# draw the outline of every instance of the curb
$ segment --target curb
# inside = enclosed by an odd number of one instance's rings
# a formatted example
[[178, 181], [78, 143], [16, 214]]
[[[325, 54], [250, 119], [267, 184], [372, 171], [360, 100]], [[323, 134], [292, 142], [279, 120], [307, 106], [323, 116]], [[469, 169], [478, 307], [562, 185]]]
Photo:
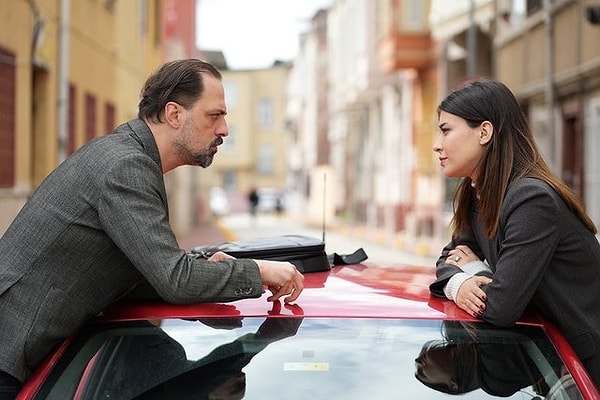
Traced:
[[225, 239], [226, 242], [230, 242], [238, 240], [237, 236], [234, 231], [228, 228], [224, 225], [220, 222], [222, 221], [217, 220], [215, 223], [216, 226], [221, 233]]

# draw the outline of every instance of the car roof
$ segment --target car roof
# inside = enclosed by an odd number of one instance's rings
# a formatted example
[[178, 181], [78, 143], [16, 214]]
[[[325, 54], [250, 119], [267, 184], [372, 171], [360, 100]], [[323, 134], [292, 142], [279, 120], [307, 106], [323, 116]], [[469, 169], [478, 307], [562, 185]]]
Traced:
[[[287, 305], [280, 301], [270, 303], [266, 300], [270, 293], [266, 293], [258, 298], [240, 300], [228, 303], [205, 303], [180, 305], [161, 302], [138, 302], [119, 303], [107, 309], [91, 323], [161, 319], [226, 317], [283, 317], [370, 318], [391, 318], [437, 320], [482, 321], [471, 316], [459, 308], [451, 301], [435, 297], [430, 294], [428, 286], [435, 276], [435, 268], [409, 265], [381, 266], [362, 264], [333, 267], [330, 271], [305, 273], [305, 289], [295, 303]], [[528, 311], [517, 324], [539, 326], [546, 332], [563, 358], [579, 387], [590, 388], [585, 394], [587, 399], [598, 395], [575, 353], [557, 329], [537, 314]], [[46, 375], [68, 345], [68, 339], [45, 364], [38, 373], [38, 380]], [[36, 383], [32, 382], [25, 392], [34, 392]]]
[[[265, 300], [271, 293], [265, 293], [259, 298], [239, 300], [231, 303], [209, 303], [181, 305], [158, 302], [121, 303], [107, 309], [98, 320], [102, 322], [156, 318], [224, 317], [254, 317], [280, 315], [292, 315], [309, 317], [386, 318], [399, 318], [476, 321], [476, 319], [460, 309], [452, 302], [431, 296], [428, 287], [435, 275], [434, 269], [430, 267], [403, 265], [387, 267], [360, 265], [335, 266], [330, 271], [305, 273], [305, 287], [295, 304], [285, 305], [281, 302], [270, 303]], [[529, 324], [542, 324], [538, 315], [525, 315], [521, 322]]]
[[[266, 292], [259, 298], [239, 300], [231, 303], [207, 303], [184, 305], [177, 305], [160, 302], [118, 304], [108, 309], [96, 321], [101, 322], [135, 320], [143, 319], [225, 317], [284, 317], [288, 316], [346, 318], [390, 318], [439, 320], [453, 320], [477, 322], [482, 320], [470, 315], [461, 309], [452, 301], [436, 297], [430, 294], [429, 285], [435, 278], [435, 267], [408, 265], [385, 266], [368, 264], [334, 266], [330, 271], [306, 273], [303, 291], [295, 304], [286, 305], [281, 302], [269, 302], [265, 299], [271, 294]], [[536, 313], [527, 310], [517, 324], [522, 325], [533, 325], [541, 327], [551, 339], [580, 387], [589, 388], [590, 392], [586, 392], [586, 398], [593, 398], [597, 394], [580, 361], [567, 341], [557, 328]]]

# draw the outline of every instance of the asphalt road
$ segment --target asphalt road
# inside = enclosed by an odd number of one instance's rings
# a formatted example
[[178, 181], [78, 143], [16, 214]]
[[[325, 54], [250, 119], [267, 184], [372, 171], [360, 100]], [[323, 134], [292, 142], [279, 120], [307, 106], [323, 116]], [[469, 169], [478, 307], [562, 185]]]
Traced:
[[[220, 227], [226, 230], [231, 238], [237, 240], [244, 240], [262, 237], [290, 234], [304, 235], [322, 238], [324, 233], [316, 227], [306, 226], [297, 221], [271, 214], [260, 214], [253, 218], [248, 214], [243, 213], [229, 215], [221, 218], [219, 222]], [[326, 230], [325, 235], [326, 253], [349, 254], [362, 247], [369, 257], [365, 263], [378, 265], [382, 267], [401, 264], [417, 265], [427, 267], [435, 266], [436, 257], [420, 256], [407, 251], [403, 251], [389, 246], [365, 240], [361, 238], [333, 230]]]

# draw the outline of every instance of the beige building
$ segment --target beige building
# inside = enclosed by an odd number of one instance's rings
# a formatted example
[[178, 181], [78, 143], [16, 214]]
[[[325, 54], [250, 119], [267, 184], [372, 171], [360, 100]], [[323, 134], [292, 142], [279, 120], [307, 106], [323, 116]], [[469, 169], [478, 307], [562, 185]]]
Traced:
[[156, 0], [115, 1], [111, 0], [84, 1], [54, 0], [0, 0], [0, 93], [0, 234], [4, 231], [32, 191], [59, 162], [89, 139], [109, 132], [120, 122], [136, 116], [139, 91], [145, 78], [162, 60], [163, 54], [160, 45], [160, 2]]
[[233, 211], [246, 211], [246, 196], [251, 188], [273, 188], [285, 191], [287, 176], [286, 161], [287, 157], [286, 132], [285, 128], [286, 84], [289, 68], [289, 64], [276, 62], [271, 68], [251, 70], [223, 70], [223, 80], [228, 110], [227, 118], [229, 133], [214, 160], [211, 168], [212, 181], [203, 183], [223, 188], [229, 197]]

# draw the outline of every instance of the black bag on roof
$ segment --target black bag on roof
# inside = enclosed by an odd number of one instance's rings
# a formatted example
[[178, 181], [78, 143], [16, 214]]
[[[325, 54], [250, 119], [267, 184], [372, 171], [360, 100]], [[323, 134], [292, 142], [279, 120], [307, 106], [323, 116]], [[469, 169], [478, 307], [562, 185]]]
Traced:
[[333, 265], [360, 263], [367, 258], [362, 248], [350, 255], [344, 255], [332, 254], [328, 256], [325, 250], [325, 242], [314, 237], [301, 235], [280, 235], [276, 236], [229, 242], [213, 245], [199, 246], [192, 248], [191, 253], [200, 257], [208, 258], [218, 251], [224, 252], [236, 258], [245, 258], [282, 261], [292, 262], [301, 273], [324, 271], [330, 270]]

